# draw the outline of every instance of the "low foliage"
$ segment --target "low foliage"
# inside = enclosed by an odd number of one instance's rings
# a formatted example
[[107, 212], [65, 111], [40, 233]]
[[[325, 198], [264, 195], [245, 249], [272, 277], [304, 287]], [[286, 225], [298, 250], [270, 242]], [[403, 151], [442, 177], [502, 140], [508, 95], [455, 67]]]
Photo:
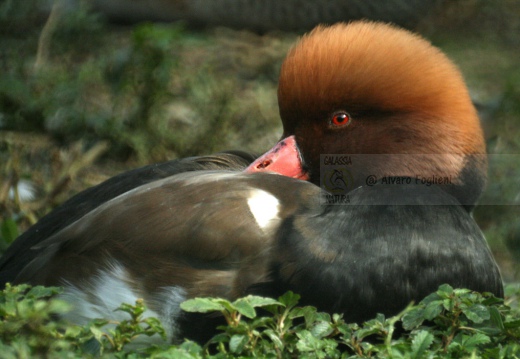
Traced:
[[[15, 231], [11, 223], [16, 222], [19, 234], [66, 197], [56, 198], [55, 193], [65, 194], [64, 188], [74, 193], [100, 181], [84, 181], [84, 176], [69, 176], [70, 181], [54, 181], [59, 153], [81, 140], [86, 151], [101, 142], [109, 146], [97, 168], [88, 168], [89, 172], [102, 171], [114, 175], [114, 158], [121, 165], [120, 170], [136, 167], [142, 164], [230, 149], [241, 149], [261, 153], [274, 144], [282, 132], [276, 101], [276, 91], [279, 68], [287, 50], [296, 40], [297, 34], [276, 33], [259, 35], [221, 28], [195, 31], [175, 24], [138, 24], [123, 26], [110, 23], [100, 15], [89, 10], [92, 1], [84, 0], [56, 2], [75, 6], [58, 16], [55, 26], [48, 32], [48, 15], [53, 1], [29, 0], [5, 0], [0, 3], [0, 65], [3, 71], [0, 77], [0, 165], [0, 218], [4, 222], [0, 247], [2, 253]], [[520, 236], [518, 196], [518, 158], [511, 155], [519, 153], [520, 75], [518, 68], [519, 30], [518, 2], [506, 1], [461, 0], [444, 3], [434, 21], [423, 24], [422, 32], [459, 64], [474, 96], [481, 108], [489, 153], [498, 155], [490, 159], [488, 188], [474, 214], [477, 222], [484, 232], [507, 280], [519, 280]], [[45, 200], [36, 210], [19, 210], [19, 203], [6, 197], [3, 191], [17, 185], [17, 178], [31, 179], [44, 188]], [[52, 148], [45, 151], [33, 140], [34, 135], [52, 139]], [[10, 166], [8, 162], [17, 157], [20, 166]], [[14, 146], [7, 136], [17, 138]]]
[[188, 341], [178, 345], [139, 345], [144, 337], [155, 336], [165, 339], [165, 332], [156, 318], [143, 317], [145, 307], [140, 299], [133, 305], [123, 304], [118, 310], [128, 313], [128, 320], [113, 322], [103, 319], [96, 320], [85, 326], [71, 325], [55, 319], [71, 308], [56, 297], [62, 289], [52, 288], [9, 285], [0, 295], [0, 350], [4, 358], [71, 358], [90, 357], [113, 358], [220, 358], [243, 357], [294, 358], [520, 358], [520, 315], [517, 302], [520, 288], [509, 287], [506, 302], [486, 293], [481, 294], [464, 289], [454, 289], [445, 284], [417, 305], [411, 305], [398, 315], [388, 318], [381, 315], [360, 325], [345, 323], [340, 315], [318, 312], [314, 307], [297, 307], [299, 295], [289, 292], [277, 299], [248, 296], [232, 302], [218, 298], [197, 298], [186, 301], [181, 306], [184, 311], [203, 313], [221, 313], [228, 324], [219, 328], [220, 332], [203, 345]]

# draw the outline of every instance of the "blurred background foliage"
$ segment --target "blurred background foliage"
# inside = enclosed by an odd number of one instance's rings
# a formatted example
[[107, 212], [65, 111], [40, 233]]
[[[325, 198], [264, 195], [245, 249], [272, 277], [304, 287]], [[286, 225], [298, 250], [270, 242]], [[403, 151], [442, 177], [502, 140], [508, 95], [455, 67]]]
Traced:
[[[70, 196], [124, 170], [148, 163], [230, 149], [240, 149], [261, 153], [271, 146], [281, 135], [276, 96], [278, 70], [286, 52], [302, 33], [274, 31], [259, 33], [222, 27], [194, 27], [189, 23], [112, 22], [101, 13], [91, 11], [88, 1], [80, 1], [74, 9], [68, 8], [69, 1], [59, 1], [49, 17], [50, 2], [39, 0], [3, 0], [0, 8], [0, 251], [37, 219]], [[421, 33], [446, 52], [462, 69], [482, 118], [491, 157], [488, 189], [474, 215], [487, 237], [508, 281], [518, 281], [520, 274], [520, 68], [520, 0], [455, 0], [441, 1], [411, 29]]]

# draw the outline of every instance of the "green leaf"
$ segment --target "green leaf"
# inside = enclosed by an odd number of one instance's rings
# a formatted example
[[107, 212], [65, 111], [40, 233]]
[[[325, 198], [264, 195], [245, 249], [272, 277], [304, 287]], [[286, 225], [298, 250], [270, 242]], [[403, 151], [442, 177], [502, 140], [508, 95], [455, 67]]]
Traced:
[[248, 300], [247, 298], [241, 298], [232, 303], [233, 307], [242, 315], [246, 316], [247, 318], [251, 318], [251, 319], [256, 317], [256, 312], [254, 308]]
[[336, 328], [339, 332], [339, 333], [343, 334], [344, 337], [352, 337], [354, 336], [354, 332], [359, 328], [357, 324], [349, 324], [343, 323]]
[[369, 328], [358, 329], [360, 330], [356, 331], [356, 337], [360, 340], [361, 340], [369, 336], [376, 334], [380, 334], [381, 332], [381, 328], [377, 327], [367, 327]]
[[451, 311], [454, 310], [455, 306], [455, 300], [452, 298], [448, 298], [443, 300], [442, 301], [444, 307], [447, 311]]
[[443, 301], [441, 300], [431, 301], [424, 309], [423, 314], [424, 319], [429, 320], [431, 320], [435, 318], [442, 312], [443, 308]]
[[97, 341], [100, 342], [102, 338], [105, 334], [102, 330], [94, 326], [92, 326], [91, 328], [90, 326], [90, 331], [94, 336]]
[[426, 305], [434, 301], [437, 301], [443, 299], [443, 298], [436, 293], [438, 292], [434, 292], [427, 296], [422, 300], [421, 300], [420, 304]]
[[192, 341], [184, 341], [179, 347], [179, 348], [184, 350], [193, 355], [198, 354], [201, 352], [201, 346], [196, 343]]
[[315, 320], [317, 311], [316, 308], [310, 306], [306, 306], [304, 307], [297, 307], [293, 309], [289, 312], [288, 317], [289, 319], [293, 319], [297, 318], [304, 317], [307, 325], [311, 325]]
[[486, 335], [481, 333], [476, 333], [472, 335], [464, 338], [463, 341], [463, 345], [467, 351], [471, 351], [475, 349], [478, 345], [490, 343], [491, 339]]
[[321, 338], [325, 337], [331, 334], [334, 330], [330, 322], [322, 321], [320, 322], [319, 322], [311, 329], [311, 333], [314, 337]]
[[[211, 344], [225, 343], [229, 341], [229, 335], [226, 333], [218, 333], [209, 340], [206, 344], [207, 347], [210, 343]], [[219, 326], [217, 329], [224, 330], [228, 327]]]
[[217, 299], [213, 298], [193, 298], [195, 299], [190, 299], [180, 304], [181, 309], [187, 312], [194, 312], [205, 313], [219, 311], [221, 312], [225, 310], [225, 307]]
[[[201, 353], [191, 353], [181, 348], [171, 347], [165, 350], [159, 350], [157, 354], [151, 356], [151, 358], [156, 359], [198, 359], [203, 357]], [[127, 355], [120, 357], [127, 359], [135, 359]], [[138, 359], [143, 358], [143, 356], [135, 354], [135, 358]]]
[[26, 293], [26, 297], [29, 298], [48, 298], [58, 294], [62, 293], [62, 288], [58, 287], [49, 287], [39, 286], [35, 286], [30, 288], [30, 290]]
[[53, 300], [43, 303], [47, 305], [44, 306], [45, 310], [54, 315], [57, 314], [64, 314], [72, 310], [73, 309], [73, 305], [68, 302], [62, 300], [54, 299]]
[[312, 356], [299, 355], [299, 357], [311, 358], [323, 358], [337, 356], [337, 353], [333, 353], [337, 346], [337, 344], [335, 341], [327, 339], [319, 339], [313, 336], [310, 332], [306, 330], [301, 331], [296, 333], [299, 339], [296, 345], [297, 349], [301, 352], [306, 353], [312, 353]]
[[343, 314], [335, 314], [337, 313], [333, 314], [332, 319], [335, 323], [340, 322], [340, 321], [343, 322]]
[[266, 329], [263, 333], [263, 334], [268, 336], [268, 337], [273, 343], [277, 348], [283, 351], [285, 346], [284, 347], [284, 343], [282, 340], [274, 330], [270, 329]]
[[[316, 315], [316, 320], [319, 321], [324, 321], [331, 322], [331, 317], [329, 313], [323, 312], [317, 312]], [[315, 309], [314, 307], [313, 309]]]
[[467, 316], [467, 318], [475, 323], [481, 323], [486, 320], [490, 319], [490, 313], [487, 307], [484, 306], [480, 304], [474, 304], [469, 307], [468, 307], [462, 309], [463, 313]]
[[291, 291], [289, 291], [280, 297], [279, 298], [279, 302], [289, 308], [297, 305], [298, 302], [300, 298], [300, 295], [296, 294]]
[[420, 330], [413, 338], [412, 343], [412, 358], [416, 358], [418, 359], [422, 357], [433, 342], [434, 336], [430, 333], [424, 330]]
[[140, 322], [146, 324], [150, 327], [143, 333], [148, 336], [153, 336], [151, 335], [157, 334], [161, 336], [165, 341], [166, 339], [166, 333], [161, 321], [157, 318], [153, 317], [147, 317]]
[[520, 328], [520, 319], [517, 319], [513, 320], [509, 320], [505, 322], [504, 323], [504, 327], [508, 329]]
[[238, 334], [232, 336], [229, 342], [229, 347], [231, 352], [240, 354], [243, 351], [244, 347], [248, 342], [248, 335]]
[[424, 316], [424, 309], [420, 307], [415, 307], [403, 316], [402, 321], [404, 329], [409, 330], [411, 330], [421, 325], [425, 319]]
[[237, 310], [232, 303], [225, 299], [221, 298], [207, 298], [209, 299], [216, 303], [220, 305], [226, 310], [231, 313]]
[[66, 328], [65, 335], [67, 337], [75, 337], [79, 336], [82, 332], [82, 327], [74, 325], [75, 326], [70, 326]]
[[454, 291], [452, 287], [451, 286], [447, 284], [443, 284], [438, 288], [437, 293], [441, 298], [448, 298], [452, 295]]
[[127, 303], [123, 303], [115, 310], [117, 311], [121, 311], [129, 314], [133, 317], [135, 318], [139, 316], [144, 313], [145, 309], [142, 300], [138, 299], [135, 304], [136, 305], [132, 305]]
[[506, 330], [505, 329], [504, 323], [501, 315], [499, 311], [496, 307], [489, 307], [490, 316], [492, 323], [502, 331]]
[[464, 288], [456, 288], [458, 289], [454, 289], [453, 292], [456, 296], [460, 296], [458, 297], [464, 296], [472, 292], [468, 289]]
[[481, 303], [487, 306], [490, 306], [496, 304], [503, 304], [504, 300], [502, 298], [498, 298], [494, 297], [491, 293], [483, 293], [487, 296], [486, 299]]
[[297, 344], [297, 347], [299, 351], [304, 352], [315, 351], [319, 346], [319, 339], [315, 338], [310, 332], [306, 330], [303, 330], [297, 333], [299, 340]]
[[282, 306], [283, 304], [276, 300], [271, 298], [267, 298], [258, 296], [248, 295], [248, 296], [243, 299], [245, 299], [249, 302], [251, 306], [256, 307], [262, 307], [270, 305], [275, 305]]

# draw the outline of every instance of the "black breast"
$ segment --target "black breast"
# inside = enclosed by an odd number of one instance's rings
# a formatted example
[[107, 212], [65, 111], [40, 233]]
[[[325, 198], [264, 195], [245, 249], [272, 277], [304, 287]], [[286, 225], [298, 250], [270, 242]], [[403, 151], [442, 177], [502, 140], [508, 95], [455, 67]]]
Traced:
[[347, 321], [360, 321], [372, 318], [377, 313], [396, 314], [412, 301], [419, 301], [445, 283], [478, 291], [488, 291], [500, 297], [504, 295], [500, 274], [486, 241], [477, 225], [464, 208], [452, 197], [436, 187], [416, 186], [377, 185], [373, 187], [361, 187], [349, 193], [350, 204], [331, 205], [303, 216], [295, 216], [285, 223], [278, 236], [272, 268], [274, 280], [270, 287], [258, 287], [258, 291], [267, 290], [273, 295], [289, 289], [301, 294], [305, 303], [314, 305], [329, 312], [344, 312]]

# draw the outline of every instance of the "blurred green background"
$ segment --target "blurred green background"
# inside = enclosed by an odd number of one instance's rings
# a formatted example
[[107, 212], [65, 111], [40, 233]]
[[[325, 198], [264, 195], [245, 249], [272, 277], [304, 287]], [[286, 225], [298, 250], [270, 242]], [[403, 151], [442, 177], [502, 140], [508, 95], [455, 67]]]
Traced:
[[[57, 14], [52, 18], [42, 11], [38, 0], [3, 0], [0, 8], [0, 253], [20, 233], [69, 196], [125, 170], [148, 163], [230, 149], [240, 149], [260, 153], [269, 148], [282, 135], [276, 97], [278, 70], [287, 50], [302, 33], [275, 30], [263, 33], [219, 27], [193, 27], [188, 23], [113, 23], [101, 14], [92, 12], [85, 0], [76, 10]], [[481, 115], [490, 154], [520, 154], [520, 0], [453, 0], [441, 2], [412, 27], [442, 49], [461, 67]], [[484, 232], [508, 282], [518, 281], [520, 277], [520, 156], [508, 156], [506, 160], [491, 161], [488, 189], [474, 215]], [[34, 199], [21, 198], [25, 184], [37, 189]]]

